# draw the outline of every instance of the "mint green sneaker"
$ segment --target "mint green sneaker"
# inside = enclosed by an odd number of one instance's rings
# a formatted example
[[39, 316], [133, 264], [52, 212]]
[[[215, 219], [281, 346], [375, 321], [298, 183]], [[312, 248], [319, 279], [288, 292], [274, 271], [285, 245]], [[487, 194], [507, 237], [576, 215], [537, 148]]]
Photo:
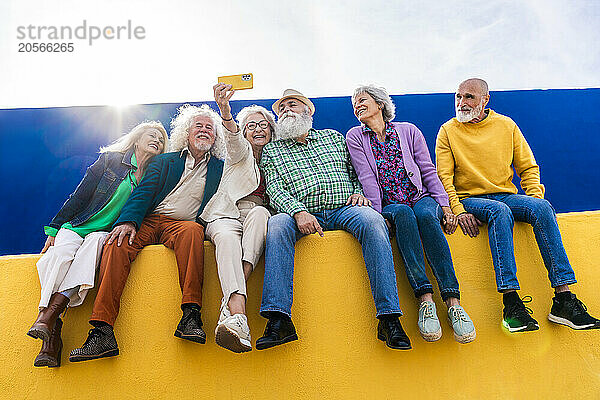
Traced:
[[448, 309], [448, 320], [454, 331], [454, 337], [457, 342], [464, 344], [474, 341], [476, 336], [475, 328], [473, 322], [465, 311], [462, 306], [458, 305], [452, 306]]
[[436, 341], [440, 339], [442, 335], [441, 327], [437, 316], [435, 303], [429, 301], [425, 301], [421, 303], [419, 308], [418, 325], [420, 333], [424, 340], [430, 342]]

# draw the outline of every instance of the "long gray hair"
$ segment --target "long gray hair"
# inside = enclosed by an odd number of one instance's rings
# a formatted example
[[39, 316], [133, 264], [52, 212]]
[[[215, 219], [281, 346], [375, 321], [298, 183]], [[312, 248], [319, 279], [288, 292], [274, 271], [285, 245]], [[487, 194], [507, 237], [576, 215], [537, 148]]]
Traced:
[[168, 150], [169, 140], [166, 130], [160, 121], [146, 121], [137, 125], [128, 132], [109, 145], [104, 147], [100, 147], [99, 153], [110, 152], [121, 152], [123, 153], [134, 147], [134, 146], [143, 134], [148, 131], [157, 131], [163, 138], [163, 147], [161, 153], [164, 153]]

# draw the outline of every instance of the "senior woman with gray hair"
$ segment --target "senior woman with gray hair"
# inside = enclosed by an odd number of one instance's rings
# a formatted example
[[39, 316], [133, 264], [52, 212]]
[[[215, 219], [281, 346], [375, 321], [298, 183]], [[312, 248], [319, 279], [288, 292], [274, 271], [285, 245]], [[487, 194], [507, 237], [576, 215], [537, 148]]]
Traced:
[[416, 126], [407, 122], [392, 122], [395, 116], [395, 105], [384, 88], [369, 85], [358, 87], [351, 98], [355, 115], [362, 124], [349, 130], [346, 137], [349, 153], [366, 197], [372, 202], [374, 208], [395, 225], [397, 244], [403, 259], [408, 279], [419, 302], [418, 328], [425, 341], [437, 341], [442, 333], [432, 296], [433, 288], [426, 275], [422, 249], [423, 245], [427, 259], [438, 282], [442, 297], [448, 307], [448, 320], [453, 328], [455, 339], [462, 344], [475, 340], [475, 329], [473, 323], [459, 302], [460, 294], [448, 244], [442, 230], [441, 223], [446, 227], [456, 218], [450, 209], [448, 196], [439, 179], [434, 165], [431, 160], [424, 137]]
[[104, 240], [129, 196], [144, 175], [149, 161], [153, 156], [165, 152], [167, 145], [168, 137], [165, 129], [160, 122], [151, 121], [139, 124], [128, 133], [109, 146], [101, 148], [99, 157], [89, 168], [75, 191], [63, 205], [57, 214], [44, 230], [48, 236], [37, 265], [41, 287], [40, 312], [35, 322], [28, 332], [29, 336], [43, 340], [42, 348], [34, 362], [34, 366], [59, 367], [62, 345], [61, 334], [62, 322], [59, 316], [68, 306], [73, 307], [82, 304], [89, 289], [93, 288], [96, 269], [99, 263]]
[[215, 339], [217, 344], [236, 353], [246, 352], [252, 349], [250, 332], [245, 313], [246, 295], [246, 282], [263, 252], [270, 213], [265, 207], [265, 181], [258, 167], [263, 147], [270, 141], [274, 131], [275, 124], [273, 115], [263, 107], [252, 105], [241, 110], [238, 115], [239, 126], [234, 122], [229, 102], [234, 92], [231, 85], [219, 83], [213, 87], [215, 100], [219, 108], [225, 129], [225, 140], [227, 151], [222, 178], [216, 193], [207, 205], [201, 218], [207, 222], [206, 235], [215, 244], [217, 265], [223, 296], [218, 324], [215, 330]]

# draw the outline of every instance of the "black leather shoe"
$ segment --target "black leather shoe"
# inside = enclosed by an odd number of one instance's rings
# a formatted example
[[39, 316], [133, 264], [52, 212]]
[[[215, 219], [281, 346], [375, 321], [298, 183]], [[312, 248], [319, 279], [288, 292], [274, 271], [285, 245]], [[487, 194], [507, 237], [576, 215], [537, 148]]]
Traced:
[[379, 320], [377, 331], [378, 340], [385, 341], [387, 346], [393, 349], [407, 350], [412, 348], [411, 345], [410, 340], [404, 331], [397, 316], [382, 316]]
[[176, 337], [202, 344], [206, 343], [206, 335], [204, 331], [201, 327], [203, 325], [200, 314], [200, 307], [195, 304], [188, 305], [186, 303], [183, 307], [183, 315], [174, 334]]
[[295, 328], [290, 318], [284, 315], [273, 316], [268, 320], [265, 331], [262, 337], [257, 340], [256, 347], [259, 350], [267, 349], [279, 345], [299, 339], [298, 338]]

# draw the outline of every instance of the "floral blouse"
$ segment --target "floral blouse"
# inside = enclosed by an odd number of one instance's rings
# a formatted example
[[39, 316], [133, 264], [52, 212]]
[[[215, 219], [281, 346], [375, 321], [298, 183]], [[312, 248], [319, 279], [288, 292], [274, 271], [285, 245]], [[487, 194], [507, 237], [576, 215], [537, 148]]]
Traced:
[[385, 143], [379, 141], [375, 132], [369, 130], [365, 127], [365, 131], [369, 134], [372, 149], [377, 168], [378, 176], [378, 180], [383, 192], [382, 202], [384, 206], [395, 203], [407, 205], [411, 207], [415, 204], [414, 200], [418, 193], [417, 189], [410, 180], [406, 172], [403, 161], [402, 152], [400, 148], [399, 138], [391, 123], [386, 123], [385, 136]]

